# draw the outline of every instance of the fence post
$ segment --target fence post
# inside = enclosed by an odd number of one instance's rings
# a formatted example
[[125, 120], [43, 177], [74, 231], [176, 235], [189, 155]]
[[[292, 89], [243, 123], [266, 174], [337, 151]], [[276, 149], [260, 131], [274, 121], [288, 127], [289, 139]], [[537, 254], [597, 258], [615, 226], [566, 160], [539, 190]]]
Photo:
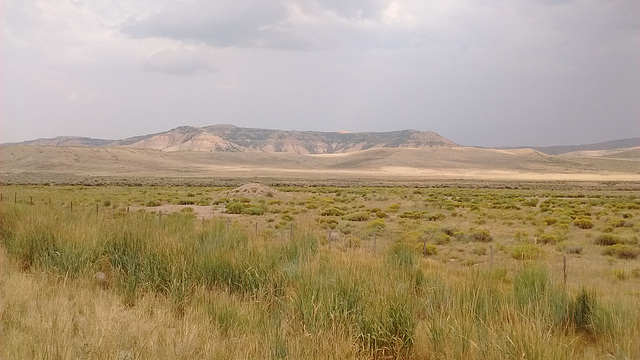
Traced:
[[290, 239], [292, 242], [293, 238], [293, 223], [290, 223]]
[[493, 247], [494, 246], [490, 245], [490, 270], [494, 269], [493, 268]]
[[99, 214], [99, 204], [96, 203], [96, 216], [100, 215]]
[[255, 227], [255, 234], [257, 237], [258, 233], [258, 223], [256, 220]]
[[30, 196], [30, 205], [31, 205], [35, 204], [33, 202], [33, 196]]
[[17, 192], [15, 192], [14, 195], [14, 204], [17, 204]]
[[567, 277], [567, 270], [566, 255], [564, 255], [563, 258], [563, 281], [565, 289], [566, 289]]
[[71, 201], [70, 204], [70, 210], [73, 211], [73, 201]]
[[3, 201], [3, 195], [4, 194], [0, 193], [0, 201]]
[[327, 238], [329, 249], [331, 246], [331, 230], [329, 227], [327, 230]]

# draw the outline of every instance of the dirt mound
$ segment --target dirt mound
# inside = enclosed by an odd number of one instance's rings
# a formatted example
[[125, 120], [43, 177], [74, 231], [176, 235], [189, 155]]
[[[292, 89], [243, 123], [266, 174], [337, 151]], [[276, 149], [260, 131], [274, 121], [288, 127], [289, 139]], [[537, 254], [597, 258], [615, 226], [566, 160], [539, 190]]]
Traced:
[[243, 196], [247, 197], [254, 196], [261, 197], [259, 196], [269, 197], [273, 197], [277, 192], [277, 191], [268, 186], [262, 184], [256, 183], [249, 183], [229, 191], [229, 195], [234, 196]]

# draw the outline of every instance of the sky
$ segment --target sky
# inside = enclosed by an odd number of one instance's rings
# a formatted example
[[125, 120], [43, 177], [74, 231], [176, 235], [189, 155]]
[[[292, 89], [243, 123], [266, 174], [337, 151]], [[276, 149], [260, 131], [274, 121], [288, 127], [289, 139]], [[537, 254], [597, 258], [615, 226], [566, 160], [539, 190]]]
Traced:
[[0, 142], [15, 142], [45, 137], [74, 136], [115, 139], [165, 131], [182, 125], [201, 126], [221, 124], [270, 129], [327, 131], [391, 131], [409, 129], [433, 131], [465, 146], [541, 146], [583, 144], [640, 136], [640, 0], [242, 0], [2, 0], [0, 28]]

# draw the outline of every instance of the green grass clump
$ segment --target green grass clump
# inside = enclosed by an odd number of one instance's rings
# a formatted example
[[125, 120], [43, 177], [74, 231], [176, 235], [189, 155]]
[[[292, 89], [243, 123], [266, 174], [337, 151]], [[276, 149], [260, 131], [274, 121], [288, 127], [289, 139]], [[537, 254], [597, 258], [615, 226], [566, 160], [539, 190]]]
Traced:
[[517, 260], [535, 260], [541, 258], [545, 254], [543, 250], [536, 245], [528, 244], [517, 245], [512, 247], [508, 250], [511, 257]]
[[415, 246], [407, 242], [395, 242], [391, 247], [387, 255], [387, 261], [395, 266], [404, 268], [408, 268], [413, 267], [416, 261], [416, 256], [417, 254]]

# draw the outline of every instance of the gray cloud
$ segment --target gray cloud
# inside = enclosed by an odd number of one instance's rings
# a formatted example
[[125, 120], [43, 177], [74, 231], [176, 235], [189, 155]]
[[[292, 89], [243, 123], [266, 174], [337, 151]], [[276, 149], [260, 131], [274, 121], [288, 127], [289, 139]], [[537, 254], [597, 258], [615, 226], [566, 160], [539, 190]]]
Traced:
[[287, 10], [279, 1], [269, 0], [258, 0], [237, 2], [232, 0], [204, 1], [171, 2], [159, 11], [138, 20], [131, 20], [122, 26], [122, 31], [134, 37], [140, 38], [151, 37], [161, 37], [187, 41], [201, 41], [213, 46], [225, 47], [229, 46], [258, 47], [271, 43], [271, 38], [278, 32], [273, 28], [282, 21], [286, 20]]
[[170, 50], [163, 50], [155, 53], [148, 58], [143, 65], [143, 69], [146, 71], [163, 73], [176, 76], [191, 76], [201, 71], [210, 72], [215, 72], [216, 70], [211, 61], [208, 55], [205, 51], [192, 50], [181, 48]]

